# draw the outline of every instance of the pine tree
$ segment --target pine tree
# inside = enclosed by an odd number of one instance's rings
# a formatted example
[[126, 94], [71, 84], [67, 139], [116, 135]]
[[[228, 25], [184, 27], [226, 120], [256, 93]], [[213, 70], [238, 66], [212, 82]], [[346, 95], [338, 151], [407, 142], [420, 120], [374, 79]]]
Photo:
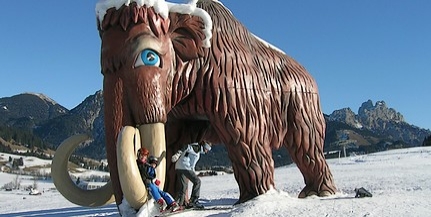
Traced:
[[425, 138], [423, 142], [423, 146], [431, 146], [431, 135], [429, 135], [429, 136]]

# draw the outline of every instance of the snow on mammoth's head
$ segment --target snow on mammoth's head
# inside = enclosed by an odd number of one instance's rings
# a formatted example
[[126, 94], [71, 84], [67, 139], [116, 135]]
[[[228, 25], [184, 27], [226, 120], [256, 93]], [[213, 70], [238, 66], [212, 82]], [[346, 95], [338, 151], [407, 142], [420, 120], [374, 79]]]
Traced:
[[169, 12], [174, 12], [184, 14], [188, 14], [200, 17], [203, 21], [205, 25], [205, 29], [204, 30], [206, 37], [204, 41], [204, 46], [209, 47], [210, 45], [209, 41], [212, 36], [211, 30], [212, 28], [212, 21], [210, 16], [206, 11], [196, 7], [197, 0], [192, 0], [186, 4], [182, 4], [167, 2], [163, 0], [100, 0], [96, 5], [96, 15], [99, 23], [103, 23], [103, 19], [104, 19], [108, 9], [114, 8], [117, 10], [123, 6], [128, 6], [132, 3], [136, 3], [138, 7], [146, 6], [144, 7], [153, 7], [155, 12], [165, 19], [168, 17]]

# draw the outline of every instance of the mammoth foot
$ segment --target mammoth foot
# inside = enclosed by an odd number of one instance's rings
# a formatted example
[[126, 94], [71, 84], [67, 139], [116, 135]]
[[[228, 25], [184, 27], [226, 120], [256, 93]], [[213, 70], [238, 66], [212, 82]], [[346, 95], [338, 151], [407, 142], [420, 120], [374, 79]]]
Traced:
[[258, 194], [241, 194], [239, 200], [238, 200], [233, 204], [236, 205], [237, 205], [248, 201], [258, 196]]
[[330, 188], [322, 189], [319, 191], [317, 191], [310, 186], [305, 186], [307, 187], [304, 187], [298, 196], [298, 198], [305, 198], [311, 196], [316, 196], [323, 197], [330, 196], [335, 194], [335, 190], [329, 189]]

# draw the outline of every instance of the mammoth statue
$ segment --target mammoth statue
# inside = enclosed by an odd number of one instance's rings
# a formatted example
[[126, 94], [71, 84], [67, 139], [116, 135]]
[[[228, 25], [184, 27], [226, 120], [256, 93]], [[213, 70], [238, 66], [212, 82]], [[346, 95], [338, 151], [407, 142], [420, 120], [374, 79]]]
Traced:
[[[239, 204], [264, 193], [274, 187], [274, 163], [271, 150], [284, 146], [304, 177], [305, 186], [299, 194], [300, 199], [311, 195], [324, 196], [335, 194], [336, 190], [331, 172], [325, 160], [323, 149], [325, 130], [325, 121], [321, 110], [317, 86], [315, 81], [304, 67], [281, 51], [249, 32], [222, 3], [216, 0], [202, 0], [184, 4], [169, 3], [162, 0], [101, 0], [96, 7], [101, 45], [101, 69], [104, 77], [103, 86], [107, 157], [110, 170], [111, 181], [101, 189], [88, 191], [76, 188], [67, 173], [67, 159], [78, 144], [87, 139], [85, 135], [72, 136], [60, 145], [53, 161], [52, 176], [59, 191], [72, 202], [84, 206], [98, 206], [116, 201], [121, 213], [121, 205], [125, 200], [129, 206], [138, 209], [148, 201], [148, 193], [140, 178], [136, 163], [136, 149], [146, 147], [154, 156], [166, 151], [167, 160], [184, 144], [205, 140], [217, 144], [225, 144], [240, 191]], [[165, 190], [174, 195], [176, 186], [174, 167], [170, 161], [163, 160], [157, 171]]]

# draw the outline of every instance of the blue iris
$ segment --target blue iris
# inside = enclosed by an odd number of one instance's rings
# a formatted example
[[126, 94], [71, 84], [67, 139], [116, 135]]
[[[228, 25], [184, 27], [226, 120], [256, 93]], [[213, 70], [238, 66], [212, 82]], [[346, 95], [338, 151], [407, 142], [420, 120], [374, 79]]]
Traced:
[[146, 50], [142, 50], [137, 59], [135, 65], [135, 67], [142, 66], [142, 65], [149, 66], [160, 66], [160, 57], [158, 53], [157, 54], [154, 50], [148, 49], [144, 49]]

